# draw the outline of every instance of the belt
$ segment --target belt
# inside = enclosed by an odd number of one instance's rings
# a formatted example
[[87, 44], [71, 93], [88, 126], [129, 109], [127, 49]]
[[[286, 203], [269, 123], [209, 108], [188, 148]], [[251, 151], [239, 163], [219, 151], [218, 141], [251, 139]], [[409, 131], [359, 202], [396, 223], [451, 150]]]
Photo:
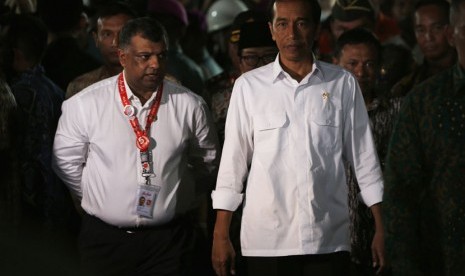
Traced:
[[88, 214], [84, 214], [84, 218], [88, 220], [89, 222], [103, 226], [106, 228], [110, 228], [113, 230], [124, 232], [130, 234], [153, 230], [160, 230], [168, 228], [192, 221], [192, 216], [188, 213], [177, 216], [173, 219], [163, 224], [157, 225], [143, 225], [128, 227], [121, 227], [109, 224], [105, 222], [97, 217]]

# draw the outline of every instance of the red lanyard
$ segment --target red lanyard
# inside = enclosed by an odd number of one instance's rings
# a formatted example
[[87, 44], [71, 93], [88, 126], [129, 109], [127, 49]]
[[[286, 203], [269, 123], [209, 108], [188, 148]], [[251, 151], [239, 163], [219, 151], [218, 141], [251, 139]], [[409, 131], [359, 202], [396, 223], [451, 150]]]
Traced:
[[156, 95], [154, 102], [153, 102], [149, 113], [147, 119], [145, 130], [141, 129], [137, 116], [134, 116], [135, 111], [128, 98], [124, 82], [123, 72], [118, 77], [118, 85], [119, 91], [123, 106], [124, 114], [129, 117], [130, 123], [136, 135], [136, 145], [140, 150], [141, 152], [145, 152], [149, 149], [150, 140], [148, 136], [152, 122], [154, 121], [157, 115], [160, 104], [163, 91], [163, 82], [160, 86]]

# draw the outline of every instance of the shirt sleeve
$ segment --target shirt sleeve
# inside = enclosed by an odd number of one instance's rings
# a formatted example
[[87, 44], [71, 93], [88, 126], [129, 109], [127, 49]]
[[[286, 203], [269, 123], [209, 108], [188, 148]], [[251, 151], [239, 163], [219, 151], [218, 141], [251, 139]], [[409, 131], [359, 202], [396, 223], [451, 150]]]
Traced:
[[352, 95], [352, 98], [347, 100], [345, 108], [346, 110], [344, 128], [344, 155], [353, 167], [360, 189], [360, 195], [364, 203], [369, 207], [382, 201], [384, 186], [381, 169], [375, 145], [364, 100], [358, 84], [352, 76], [348, 78], [346, 89], [352, 89], [352, 91], [343, 91], [347, 95]]
[[248, 167], [250, 163], [253, 152], [253, 128], [248, 110], [243, 78], [238, 78], [234, 86], [227, 115], [225, 130], [225, 139], [216, 186], [212, 194], [213, 204], [213, 208], [226, 210], [235, 211], [241, 203], [243, 199], [243, 186], [248, 174]]
[[215, 130], [211, 114], [206, 104], [202, 99], [194, 112], [194, 126], [193, 128], [194, 136], [189, 153], [190, 153], [190, 163], [195, 169], [196, 177], [198, 182], [202, 183], [206, 181], [209, 183], [215, 183], [211, 178], [216, 175], [218, 169], [219, 157], [219, 144], [217, 134]]
[[85, 129], [86, 121], [82, 108], [80, 98], [74, 98], [64, 102], [62, 106], [62, 114], [59, 120], [58, 127], [55, 136], [53, 148], [53, 158], [52, 165], [55, 172], [64, 182], [75, 196], [82, 199], [81, 181], [83, 168], [85, 164], [88, 150], [88, 140]]

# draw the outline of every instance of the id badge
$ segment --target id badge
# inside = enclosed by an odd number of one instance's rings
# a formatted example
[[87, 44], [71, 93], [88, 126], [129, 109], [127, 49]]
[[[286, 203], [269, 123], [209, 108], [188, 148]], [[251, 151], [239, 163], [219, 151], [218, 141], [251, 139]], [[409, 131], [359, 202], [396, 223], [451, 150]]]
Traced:
[[152, 218], [153, 216], [153, 212], [155, 203], [159, 192], [161, 188], [161, 187], [153, 185], [147, 185], [143, 184], [145, 185], [139, 185], [138, 191], [137, 194], [136, 212], [139, 216], [143, 217]]

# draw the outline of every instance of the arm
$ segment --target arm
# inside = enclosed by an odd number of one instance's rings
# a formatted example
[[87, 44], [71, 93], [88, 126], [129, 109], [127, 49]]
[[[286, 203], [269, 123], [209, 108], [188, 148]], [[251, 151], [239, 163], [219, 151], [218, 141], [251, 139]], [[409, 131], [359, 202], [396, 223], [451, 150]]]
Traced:
[[213, 238], [212, 257], [212, 261], [213, 267], [217, 275], [223, 276], [226, 275], [235, 275], [235, 252], [229, 237], [229, 230], [231, 222], [232, 214], [234, 212], [223, 210], [217, 210], [217, 214], [216, 221], [214, 229]]
[[384, 186], [381, 168], [371, 129], [369, 120], [364, 101], [358, 85], [354, 79], [350, 77], [347, 83], [351, 84], [348, 91], [344, 91], [346, 95], [352, 95], [352, 98], [345, 100], [345, 112], [344, 116], [345, 120], [343, 134], [344, 145], [343, 154], [353, 167], [360, 190], [360, 195], [364, 203], [370, 207], [382, 201], [383, 195], [383, 190]]
[[200, 104], [195, 108], [192, 126], [193, 126], [193, 138], [190, 146], [189, 155], [189, 163], [195, 168], [196, 180], [200, 183], [206, 182], [210, 183], [214, 183], [214, 178], [215, 178], [219, 163], [219, 143], [211, 115], [206, 104], [203, 100], [199, 100]]
[[345, 150], [345, 154], [352, 165], [360, 188], [360, 195], [367, 206], [369, 206], [374, 218], [375, 224], [375, 234], [373, 238], [371, 249], [372, 251], [373, 267], [377, 267], [377, 273], [381, 274], [385, 267], [384, 232], [381, 210], [381, 204], [383, 193], [383, 182], [381, 169], [369, 122], [368, 116], [363, 99], [357, 84], [354, 84], [355, 92], [352, 102], [349, 100], [347, 106], [346, 122], [344, 132], [346, 139]]
[[196, 221], [199, 227], [206, 236], [210, 234], [208, 227], [210, 214], [209, 210], [210, 202], [208, 197], [213, 189], [217, 173], [219, 160], [219, 144], [217, 136], [209, 110], [202, 99], [200, 105], [194, 110], [193, 135], [194, 137], [190, 146], [189, 153], [189, 163], [194, 167], [193, 171], [197, 188], [199, 205], [196, 211]]
[[59, 121], [55, 137], [53, 148], [53, 158], [52, 165], [55, 172], [63, 181], [70, 190], [76, 205], [82, 198], [81, 184], [82, 172], [86, 159], [88, 148], [88, 140], [85, 134], [85, 130], [84, 126], [85, 118], [81, 110], [79, 101], [64, 101], [62, 108], [62, 114]]
[[243, 184], [246, 180], [248, 173], [248, 166], [253, 152], [252, 131], [251, 123], [247, 111], [247, 103], [242, 92], [242, 80], [238, 79], [234, 87], [228, 111], [226, 126], [226, 136], [215, 190], [212, 194], [213, 204], [213, 208], [218, 210], [214, 231], [214, 236], [212, 252], [212, 260], [215, 271], [219, 275], [224, 275], [235, 274], [234, 265], [235, 257], [235, 253], [229, 237], [230, 225], [233, 211], [236, 210], [243, 200]]
[[384, 227], [382, 219], [381, 203], [377, 203], [379, 204], [371, 205], [370, 209], [373, 215], [375, 224], [375, 232], [372, 243], [371, 250], [372, 248], [373, 267], [377, 269], [376, 273], [379, 275], [384, 271], [386, 264], [385, 256], [384, 237]]

